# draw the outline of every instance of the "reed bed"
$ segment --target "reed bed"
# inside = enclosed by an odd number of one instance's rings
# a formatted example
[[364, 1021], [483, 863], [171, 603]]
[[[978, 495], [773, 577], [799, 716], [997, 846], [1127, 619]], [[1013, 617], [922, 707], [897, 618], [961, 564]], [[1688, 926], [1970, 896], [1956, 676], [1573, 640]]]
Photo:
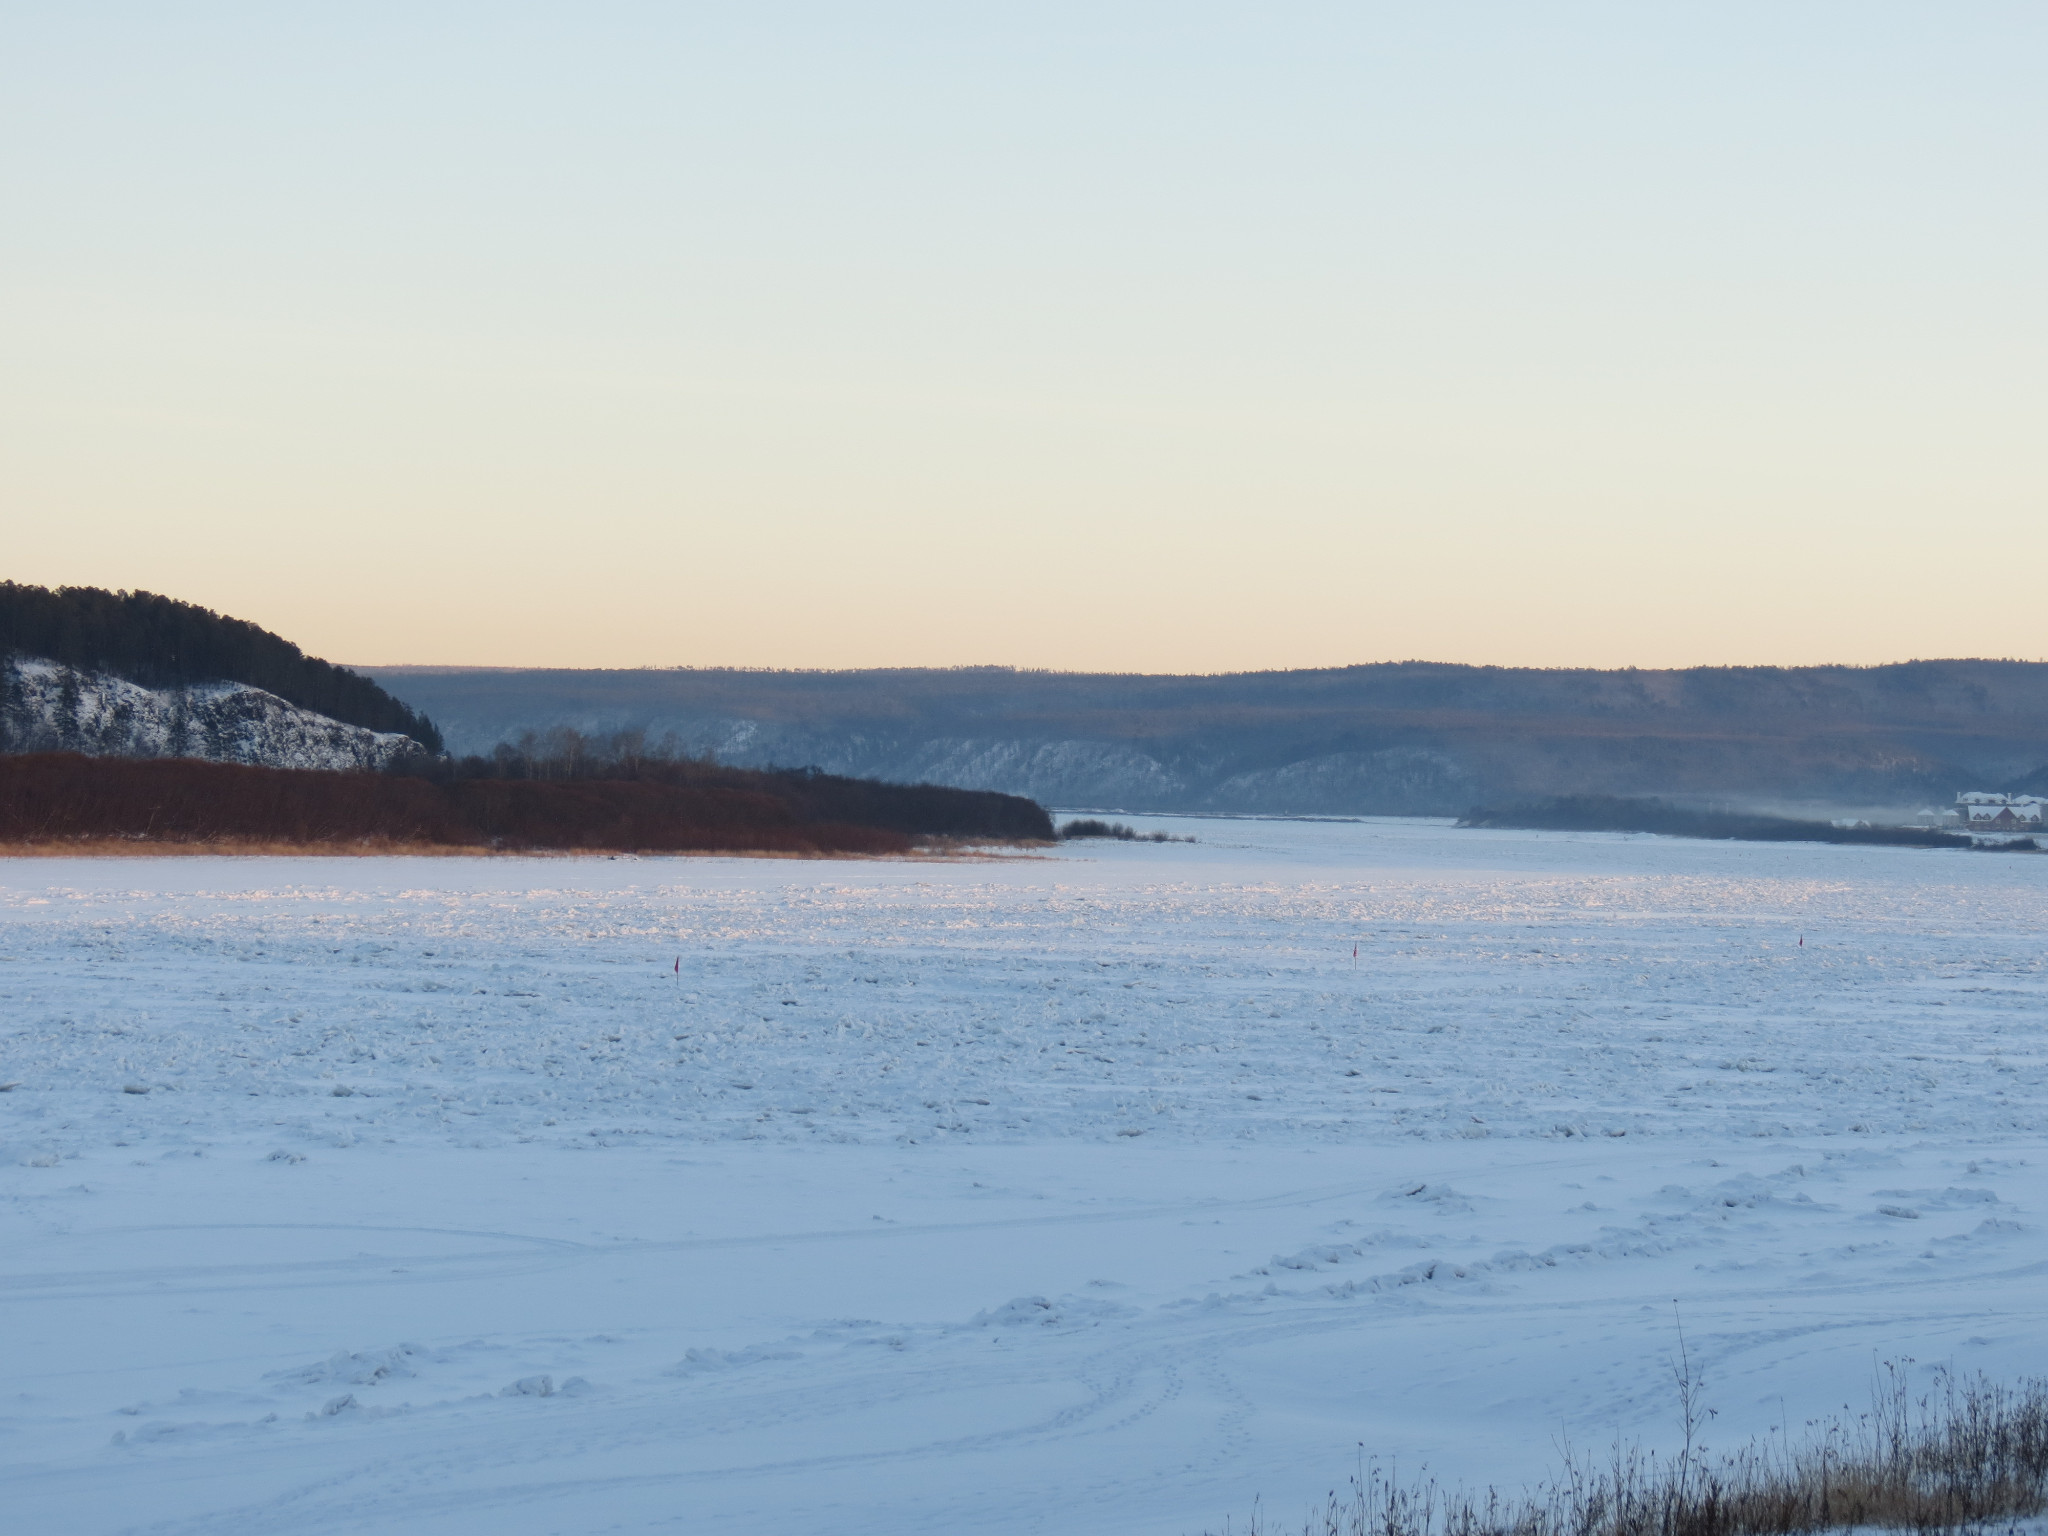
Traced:
[[[1515, 1494], [1448, 1487], [1425, 1474], [1405, 1480], [1370, 1462], [1298, 1527], [1303, 1536], [1784, 1536], [1859, 1528], [1943, 1532], [2013, 1529], [2048, 1510], [2048, 1380], [2029, 1379], [2012, 1386], [1940, 1372], [1931, 1390], [1915, 1395], [1898, 1365], [1881, 1369], [1869, 1410], [1811, 1421], [1798, 1438], [1786, 1433], [1755, 1440], [1732, 1452], [1710, 1453], [1700, 1446], [1696, 1391], [1681, 1389], [1686, 1441], [1666, 1457], [1621, 1444], [1593, 1460], [1566, 1446], [1563, 1471], [1555, 1481]], [[1279, 1536], [1280, 1529], [1255, 1512], [1246, 1536]]]

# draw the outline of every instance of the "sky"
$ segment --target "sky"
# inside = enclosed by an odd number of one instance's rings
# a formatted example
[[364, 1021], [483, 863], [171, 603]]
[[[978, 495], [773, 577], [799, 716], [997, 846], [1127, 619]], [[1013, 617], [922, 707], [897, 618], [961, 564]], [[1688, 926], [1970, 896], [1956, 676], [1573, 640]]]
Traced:
[[1310, 4], [978, 4], [56, 3], [11, 0], [0, 29], [0, 577], [167, 592], [262, 624], [352, 664], [837, 666], [969, 664], [1195, 673], [1417, 658], [1516, 665], [1671, 666], [2048, 655], [2039, 554], [2048, 542], [2048, 7], [2030, 3]]

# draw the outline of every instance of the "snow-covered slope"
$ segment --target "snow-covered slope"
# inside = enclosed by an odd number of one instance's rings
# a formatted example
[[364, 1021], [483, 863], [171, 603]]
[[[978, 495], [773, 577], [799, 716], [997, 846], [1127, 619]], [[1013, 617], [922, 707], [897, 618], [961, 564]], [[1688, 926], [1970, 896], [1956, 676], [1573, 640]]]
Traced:
[[737, 766], [817, 766], [835, 773], [1003, 790], [1065, 808], [1217, 814], [1460, 815], [1472, 806], [1554, 794], [1659, 795], [1706, 803], [1807, 807], [1802, 815], [1885, 815], [1944, 801], [1964, 787], [2009, 785], [2048, 763], [2048, 664], [1957, 661], [1870, 668], [1694, 669], [1679, 672], [1530, 670], [1413, 663], [1202, 677], [1051, 673], [992, 668], [811, 671], [362, 668], [365, 675], [435, 721], [456, 753], [482, 752], [527, 730], [642, 731]]
[[78, 670], [52, 661], [31, 658], [0, 664], [0, 748], [11, 751], [76, 751], [96, 755], [140, 757], [187, 757], [274, 767], [335, 770], [380, 768], [423, 749], [409, 737], [346, 724], [294, 705], [266, 691], [241, 683], [217, 682], [176, 689], [153, 690], [111, 674]]

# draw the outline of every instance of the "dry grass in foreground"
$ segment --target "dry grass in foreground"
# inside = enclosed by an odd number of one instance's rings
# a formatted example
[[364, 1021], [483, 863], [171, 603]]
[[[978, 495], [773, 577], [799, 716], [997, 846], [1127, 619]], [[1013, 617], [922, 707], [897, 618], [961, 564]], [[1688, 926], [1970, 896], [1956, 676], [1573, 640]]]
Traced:
[[[1711, 1455], [1697, 1445], [1696, 1380], [1680, 1377], [1686, 1447], [1669, 1459], [1618, 1445], [1597, 1465], [1567, 1449], [1562, 1478], [1515, 1496], [1447, 1488], [1427, 1477], [1400, 1483], [1373, 1465], [1353, 1479], [1348, 1495], [1336, 1493], [1301, 1526], [1302, 1536], [1781, 1536], [1867, 1527], [1933, 1532], [2001, 1530], [2048, 1510], [2048, 1380], [2030, 1379], [2013, 1388], [1941, 1374], [1933, 1390], [1916, 1399], [1908, 1391], [1901, 1370], [1887, 1364], [1867, 1413], [1811, 1422], [1802, 1440], [1764, 1439], [1731, 1453]], [[1254, 1515], [1247, 1536], [1266, 1536], [1275, 1529]]]

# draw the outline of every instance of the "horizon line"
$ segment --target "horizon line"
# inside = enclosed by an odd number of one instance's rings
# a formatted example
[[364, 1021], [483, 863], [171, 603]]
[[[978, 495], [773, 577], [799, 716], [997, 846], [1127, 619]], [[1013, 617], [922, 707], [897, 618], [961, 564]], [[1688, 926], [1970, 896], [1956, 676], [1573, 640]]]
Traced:
[[1378, 668], [1435, 668], [1499, 672], [1637, 674], [1641, 673], [1874, 671], [1901, 667], [1977, 665], [2044, 666], [2048, 657], [1951, 656], [1906, 658], [1881, 662], [1750, 663], [1694, 663], [1670, 666], [1620, 665], [1545, 665], [1442, 661], [1420, 658], [1291, 667], [1266, 667], [1186, 672], [1106, 668], [1036, 667], [1002, 663], [910, 664], [841, 667], [668, 663], [617, 665], [477, 664], [397, 662], [384, 663], [335, 663], [357, 673], [425, 674], [559, 672], [663, 672], [838, 676], [881, 673], [1004, 673], [1029, 676], [1207, 679], [1357, 671]]

